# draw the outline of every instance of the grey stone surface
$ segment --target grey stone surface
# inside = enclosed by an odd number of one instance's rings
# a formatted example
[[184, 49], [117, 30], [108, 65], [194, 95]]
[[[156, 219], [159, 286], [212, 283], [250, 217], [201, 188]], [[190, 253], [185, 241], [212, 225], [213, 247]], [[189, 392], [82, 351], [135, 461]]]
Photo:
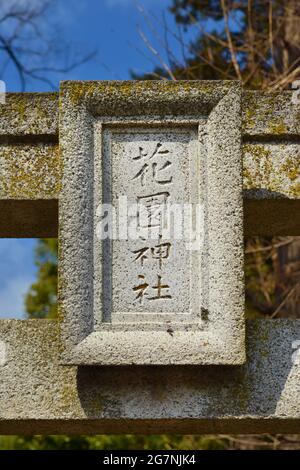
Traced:
[[[199, 296], [200, 272], [198, 253], [187, 249], [187, 241], [178, 239], [181, 234], [171, 233], [163, 236], [163, 219], [168, 206], [176, 204], [178, 210], [185, 204], [197, 202], [199, 182], [199, 169], [197, 141], [197, 128], [170, 127], [166, 128], [143, 127], [111, 129], [103, 132], [103, 157], [99, 156], [103, 164], [103, 179], [108, 182], [96, 208], [101, 213], [102, 199], [105, 199], [117, 208], [120, 198], [126, 198], [126, 204], [137, 212], [133, 205], [140, 201], [143, 210], [135, 217], [136, 228], [133, 224], [135, 218], [131, 217], [131, 232], [129, 225], [127, 234], [117, 233], [122, 239], [112, 240], [107, 269], [110, 273], [111, 285], [104, 288], [103, 295], [108, 293], [107, 306], [99, 304], [95, 308], [103, 311], [103, 315], [108, 321], [159, 322], [162, 318], [175, 322], [186, 317], [196, 319], [200, 317], [197, 308], [197, 292]], [[138, 299], [133, 287], [143, 282], [149, 284], [142, 298]], [[163, 289], [160, 297], [152, 287], [157, 285], [159, 274], [163, 284], [170, 286]], [[95, 244], [102, 243], [100, 232], [99, 241], [96, 233]], [[126, 229], [127, 225], [125, 221], [120, 228]], [[103, 225], [99, 219], [99, 229]], [[139, 275], [144, 277], [139, 281]]]
[[242, 120], [243, 124], [242, 128], [244, 136], [249, 136], [266, 137], [267, 136], [273, 140], [276, 137], [281, 137], [287, 135], [291, 137], [299, 135], [300, 129], [299, 117], [300, 109], [300, 103], [294, 104], [292, 98], [293, 91], [279, 91], [275, 92], [257, 91], [249, 91], [245, 90], [243, 94], [243, 118]]
[[[57, 158], [50, 143], [55, 147], [56, 155], [58, 155], [58, 93], [8, 93], [6, 104], [0, 106], [1, 113], [0, 128], [0, 155], [4, 163], [1, 168], [5, 185], [0, 182], [0, 190], [1, 198], [6, 197], [20, 199], [28, 198], [32, 200], [43, 198], [55, 199], [59, 196], [60, 174]], [[247, 145], [244, 149], [244, 198], [254, 196], [262, 200], [269, 197], [266, 186], [266, 177], [269, 182], [268, 186], [279, 186], [280, 192], [274, 191], [273, 198], [287, 197], [292, 200], [300, 197], [300, 188], [295, 183], [294, 172], [290, 172], [285, 152], [280, 151], [280, 146], [285, 143], [275, 139], [290, 136], [294, 139], [299, 133], [299, 123], [300, 105], [292, 104], [292, 92], [275, 93], [255, 92], [243, 91], [242, 122], [243, 137], [246, 144], [256, 138], [261, 140], [251, 148]], [[280, 158], [272, 159], [273, 151], [268, 158], [268, 147], [264, 153], [265, 145], [273, 141], [272, 148], [276, 154], [280, 153]], [[259, 154], [263, 154], [265, 164], [261, 166], [264, 176], [258, 171], [253, 171], [258, 164]], [[14, 185], [13, 168], [19, 176], [19, 184]], [[20, 157], [24, 163], [23, 170], [15, 168]], [[295, 151], [293, 155], [297, 157], [298, 145], [295, 141], [294, 145]], [[24, 177], [24, 188], [20, 183]], [[43, 183], [38, 187], [37, 182]], [[7, 176], [2, 172], [7, 171]]]
[[12, 142], [1, 143], [1, 136], [0, 139], [0, 199], [28, 200], [41, 199], [54, 199], [59, 197], [60, 183], [60, 170], [59, 149], [58, 145], [44, 141], [24, 143]]
[[[0, 196], [1, 200], [7, 199], [12, 200], [23, 200], [58, 199], [60, 187], [60, 167], [58, 141], [58, 93], [7, 93], [5, 104], [0, 104], [1, 117], [0, 122]], [[29, 217], [24, 211], [24, 218]], [[12, 231], [11, 236], [15, 235]]]
[[[299, 321], [249, 321], [247, 328], [247, 363], [242, 366], [176, 366], [68, 367], [59, 364], [61, 351], [59, 324], [48, 321], [20, 321], [0, 320], [0, 433], [110, 433], [123, 432], [230, 433], [280, 432], [299, 433], [299, 365], [292, 363], [293, 342], [300, 339]], [[57, 232], [57, 201], [60, 189], [60, 171], [57, 158], [58, 154], [58, 94], [27, 94], [9, 94], [7, 104], [1, 107], [0, 134], [0, 155], [2, 179], [0, 185], [1, 236], [40, 237], [55, 236]], [[292, 103], [290, 92], [272, 94], [243, 91], [242, 124], [244, 164], [244, 227], [246, 235], [300, 235], [300, 188], [296, 184], [299, 138], [299, 106]], [[73, 99], [77, 102], [81, 100], [82, 90], [78, 89]], [[119, 113], [124, 103], [124, 97], [120, 97]], [[18, 167], [18, 157], [25, 163]], [[15, 169], [20, 178], [14, 181]], [[165, 95], [166, 106], [170, 103]]]
[[292, 354], [297, 351], [293, 342], [300, 339], [300, 320], [248, 321], [247, 326], [247, 363], [242, 366], [129, 366], [120, 368], [112, 367], [82, 367], [64, 366], [60, 364], [59, 325], [52, 321], [24, 321], [0, 320], [0, 341], [5, 344], [6, 354], [5, 364], [0, 365], [0, 430], [1, 434], [14, 433], [108, 433], [127, 432], [145, 433], [174, 432], [178, 433], [243, 432], [299, 432], [300, 420], [300, 365], [292, 362]]
[[42, 137], [54, 140], [58, 133], [58, 93], [7, 93], [5, 103], [0, 105], [1, 116], [0, 125], [0, 136], [1, 142], [4, 138], [17, 137], [27, 137], [29, 136]]
[[[294, 197], [298, 197], [300, 186], [300, 150], [299, 143], [291, 141], [287, 138], [278, 142], [274, 140], [268, 143], [254, 142], [244, 143], [243, 147], [244, 181], [244, 194], [247, 198], [256, 199], [273, 199]], [[253, 189], [252, 182], [255, 178], [257, 182], [257, 187]]]
[[[28, 236], [57, 236], [57, 214], [53, 218], [52, 201], [59, 198], [61, 177], [58, 147], [58, 93], [14, 93], [7, 95], [6, 105], [0, 105], [1, 114], [0, 131], [0, 150], [1, 172], [0, 191], [1, 199], [9, 199], [9, 204], [2, 205], [3, 220], [9, 219], [10, 223], [1, 225], [0, 232], [1, 236], [27, 236], [23, 229], [28, 230]], [[300, 222], [299, 205], [293, 203], [300, 198], [300, 188], [295, 179], [295, 168], [291, 173], [288, 159], [289, 151], [275, 150], [291, 138], [294, 146], [293, 162], [299, 162], [297, 138], [299, 131], [299, 105], [292, 104], [292, 92], [276, 93], [255, 92], [243, 91], [242, 118], [243, 137], [245, 145], [244, 176], [245, 231], [247, 235], [281, 235], [300, 234]], [[46, 197], [51, 207], [40, 218], [39, 227], [35, 222], [31, 228], [29, 222], [33, 213], [39, 214], [41, 201]], [[19, 211], [20, 204], [16, 201], [25, 199], [32, 202]], [[272, 151], [268, 156], [264, 151], [271, 141]], [[270, 188], [272, 192], [273, 202], [261, 203], [270, 197]], [[259, 164], [259, 154], [263, 154], [264, 165]], [[292, 218], [287, 216], [291, 211], [296, 215]], [[81, 98], [78, 90], [77, 99]], [[274, 186], [280, 190], [273, 191]], [[266, 175], [262, 177], [261, 171]], [[13, 215], [14, 210], [18, 216]], [[23, 163], [20, 167], [19, 160]]]
[[[236, 82], [162, 82], [64, 82], [61, 88], [60, 140], [63, 174], [60, 198], [60, 306], [63, 318], [63, 338], [66, 348], [62, 356], [63, 362], [71, 364], [125, 365], [134, 364], [239, 364], [245, 361], [244, 338], [242, 180], [240, 101], [240, 85]], [[157, 226], [157, 216], [144, 219], [139, 228], [150, 228], [152, 238], [142, 232], [133, 240], [99, 240], [97, 229], [103, 214], [97, 209], [104, 203], [111, 203], [116, 207], [118, 198], [126, 196], [128, 205], [139, 202], [147, 212], [148, 205], [160, 210], [170, 204], [201, 204], [203, 216], [200, 222], [203, 234], [194, 251], [187, 249], [186, 242], [171, 235], [165, 238], [163, 228]], [[134, 256], [140, 246], [148, 248], [169, 244], [170, 253], [163, 266], [148, 262], [141, 266]], [[143, 210], [139, 208], [138, 221]]]

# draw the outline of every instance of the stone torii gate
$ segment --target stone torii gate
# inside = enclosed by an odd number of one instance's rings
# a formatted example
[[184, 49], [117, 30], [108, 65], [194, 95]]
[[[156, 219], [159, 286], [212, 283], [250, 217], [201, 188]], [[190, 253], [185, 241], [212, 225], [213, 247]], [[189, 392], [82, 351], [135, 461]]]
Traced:
[[[60, 237], [60, 320], [0, 320], [0, 434], [82, 433], [257, 433], [264, 432], [297, 433], [300, 429], [300, 369], [294, 354], [296, 341], [300, 341], [300, 319], [247, 320], [244, 345], [244, 321], [242, 312], [241, 255], [242, 228], [246, 236], [283, 236], [300, 234], [299, 172], [300, 136], [300, 104], [293, 104], [291, 92], [271, 93], [242, 91], [236, 82], [64, 82], [59, 93], [26, 93], [8, 94], [0, 115], [0, 234], [4, 237]], [[142, 150], [134, 158], [144, 158], [147, 154], [140, 142], [152, 143], [163, 141], [161, 150], [194, 157], [194, 142], [201, 142], [208, 178], [200, 183], [201, 191], [209, 185], [211, 191], [218, 190], [214, 198], [208, 190], [206, 217], [210, 240], [203, 266], [210, 272], [211, 300], [203, 328], [198, 325], [196, 314], [192, 328], [180, 317], [183, 328], [164, 330], [165, 322], [177, 323], [177, 312], [165, 319], [164, 304], [147, 312], [156, 327], [147, 328], [137, 320], [145, 317], [144, 308], [138, 304], [133, 311], [128, 300], [114, 296], [114, 283], [121, 288], [132, 274], [129, 267], [124, 278], [116, 268], [112, 277], [108, 259], [117, 266], [121, 265], [120, 251], [99, 253], [92, 234], [95, 201], [121, 192], [126, 180], [136, 176], [121, 161], [135, 142]], [[186, 175], [179, 167], [157, 182], [169, 184], [177, 174], [179, 186]], [[194, 172], [190, 168], [184, 188], [195, 188]], [[212, 245], [226, 262], [222, 269], [210, 250]], [[97, 282], [110, 292], [109, 300], [97, 294]], [[222, 285], [224, 310], [220, 312], [217, 293]], [[215, 207], [225, 224], [224, 237], [220, 236], [221, 227]], [[243, 192], [243, 220], [239, 204], [240, 188]], [[128, 184], [127, 191], [131, 196], [137, 186]], [[111, 328], [105, 315], [112, 310]], [[126, 323], [124, 311], [130, 315], [130, 324]], [[102, 181], [109, 185], [100, 191], [99, 186]], [[238, 164], [243, 161], [243, 180]], [[90, 258], [93, 246], [97, 257]], [[177, 278], [182, 286], [186, 279]], [[171, 194], [165, 190], [155, 194]], [[237, 264], [231, 257], [237, 254]], [[200, 289], [205, 290], [206, 280]]]

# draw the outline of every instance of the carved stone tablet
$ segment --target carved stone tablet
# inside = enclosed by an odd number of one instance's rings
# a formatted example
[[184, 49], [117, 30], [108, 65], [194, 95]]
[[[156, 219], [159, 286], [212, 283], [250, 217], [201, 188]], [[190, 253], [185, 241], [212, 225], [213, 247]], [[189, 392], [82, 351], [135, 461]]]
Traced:
[[126, 364], [242, 364], [245, 359], [244, 334], [242, 190], [240, 139], [240, 88], [238, 82], [64, 82], [61, 88], [61, 104], [60, 143], [62, 151], [63, 184], [60, 202], [60, 268], [59, 283], [60, 307], [63, 318], [62, 338], [64, 346], [62, 361], [67, 364], [121, 365]]

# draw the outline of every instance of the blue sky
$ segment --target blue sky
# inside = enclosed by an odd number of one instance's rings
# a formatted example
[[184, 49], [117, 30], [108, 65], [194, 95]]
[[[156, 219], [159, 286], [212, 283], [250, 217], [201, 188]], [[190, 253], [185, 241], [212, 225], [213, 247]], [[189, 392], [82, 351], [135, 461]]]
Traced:
[[[163, 12], [166, 13], [166, 23], [171, 30], [178, 32], [177, 28], [171, 15], [167, 14], [167, 8], [172, 1], [166, 0], [142, 0], [137, 3], [147, 11], [146, 18], [137, 7], [136, 0], [53, 0], [53, 6], [42, 27], [47, 31], [52, 31], [48, 23], [52, 24], [57, 28], [56, 39], [57, 44], [66, 44], [74, 52], [75, 56], [89, 51], [96, 50], [97, 54], [95, 58], [66, 74], [57, 73], [51, 74], [51, 80], [58, 86], [60, 80], [72, 79], [77, 80], [99, 80], [126, 79], [130, 78], [130, 69], [140, 74], [154, 69], [155, 60], [138, 33], [138, 28], [142, 29], [148, 40], [161, 55], [162, 59], [167, 62], [168, 59], [164, 51]], [[0, 318], [24, 318], [24, 308], [23, 303], [24, 295], [35, 278], [36, 268], [34, 264], [33, 254], [36, 241], [31, 239], [27, 240], [0, 239]], [[20, 84], [16, 71], [13, 66], [8, 66], [4, 77], [8, 91], [20, 91]], [[35, 81], [31, 81], [26, 84], [26, 91], [49, 91], [48, 85]], [[174, 51], [176, 56], [181, 58], [182, 54], [181, 48], [177, 40], [170, 34], [168, 40], [169, 47]], [[54, 64], [49, 60], [43, 65], [50, 66]], [[61, 62], [58, 58], [55, 65], [60, 66]], [[28, 0], [30, 2], [43, 0]], [[19, 0], [25, 4], [26, 0]]]
[[[175, 52], [175, 56], [181, 60], [182, 56], [182, 48], [175, 36], [178, 32], [178, 28], [167, 8], [172, 4], [171, 0], [53, 0], [53, 6], [45, 20], [44, 31], [52, 36], [55, 27], [56, 44], [59, 48], [60, 43], [71, 49], [75, 59], [91, 51], [96, 51], [96, 57], [92, 60], [67, 73], [47, 74], [57, 86], [60, 80], [70, 79], [81, 80], [99, 80], [126, 79], [130, 78], [130, 70], [140, 74], [153, 70], [154, 65], [159, 63], [147, 48], [138, 31], [140, 29], [166, 62], [169, 62], [163, 46], [165, 39], [163, 28], [164, 20], [169, 29], [176, 34], [168, 34], [168, 40], [169, 49]], [[20, 84], [14, 67], [9, 66], [6, 71], [5, 79], [8, 91], [19, 91]], [[49, 91], [49, 85], [31, 81], [26, 84], [26, 91]], [[45, 65], [52, 66], [61, 66], [63, 62], [55, 57], [55, 61], [48, 56]], [[191, 37], [190, 31], [187, 37]]]
[[33, 261], [33, 252], [36, 241], [31, 239], [26, 240], [20, 239], [0, 239], [0, 318], [22, 318], [24, 310], [24, 296], [30, 285], [34, 280], [35, 268]]

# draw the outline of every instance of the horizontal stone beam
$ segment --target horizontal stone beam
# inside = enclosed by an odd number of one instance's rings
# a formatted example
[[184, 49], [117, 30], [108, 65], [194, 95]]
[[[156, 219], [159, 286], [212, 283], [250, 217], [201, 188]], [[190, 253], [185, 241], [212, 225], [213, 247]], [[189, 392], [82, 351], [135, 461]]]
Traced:
[[[41, 233], [48, 237], [57, 236], [57, 206], [52, 201], [59, 199], [61, 174], [58, 137], [58, 93], [15, 93], [7, 95], [6, 104], [0, 105], [1, 112], [0, 129], [0, 200], [10, 200], [10, 204], [2, 204], [3, 214], [0, 230], [0, 237], [18, 237], [22, 236], [39, 237]], [[244, 180], [245, 232], [246, 236], [259, 235], [300, 235], [300, 180], [299, 176], [300, 132], [300, 106], [293, 104], [291, 92], [277, 93], [243, 92], [243, 134]], [[21, 212], [19, 200], [32, 201], [32, 203], [23, 203]], [[40, 207], [51, 207], [43, 213], [40, 211]], [[292, 209], [294, 217], [289, 217]], [[8, 225], [3, 222], [9, 220]], [[43, 204], [42, 200], [48, 201]]]
[[[300, 365], [291, 359], [300, 338], [300, 320], [253, 320], [247, 322], [247, 360], [244, 366], [168, 366], [77, 367], [62, 365], [59, 360], [61, 350], [59, 322], [46, 320], [0, 320], [0, 430], [1, 434], [30, 433], [150, 433], [169, 432], [180, 433], [275, 432], [298, 433], [300, 424]], [[6, 104], [1, 105], [0, 136], [0, 237], [57, 237], [58, 225], [58, 201], [60, 196], [61, 170], [58, 130], [59, 109], [58, 94], [8, 94]], [[244, 235], [300, 235], [300, 189], [299, 184], [300, 106], [293, 104], [291, 92], [267, 94], [263, 92], [243, 92], [242, 144], [244, 175]], [[210, 85], [203, 84], [203, 103], [209, 103]], [[118, 85], [121, 96], [128, 89], [127, 82]], [[176, 330], [170, 339], [176, 342], [178, 338]], [[140, 86], [135, 81], [132, 97]], [[120, 113], [124, 112], [122, 101], [118, 102]]]
[[[29, 200], [15, 200], [0, 200], [0, 209], [2, 216], [0, 219], [0, 237], [5, 238], [38, 238], [42, 237], [55, 238], [58, 236], [58, 200], [49, 199]], [[300, 235], [300, 213], [299, 202], [296, 200], [282, 199], [258, 200], [244, 200], [244, 232], [246, 237], [257, 236], [295, 236]]]
[[0, 105], [1, 112], [0, 127], [0, 136], [3, 140], [4, 137], [37, 137], [46, 136], [53, 140], [55, 135], [56, 141], [58, 138], [58, 118], [59, 112], [58, 93], [7, 93], [5, 103]]
[[[0, 200], [0, 209], [2, 216], [0, 219], [0, 237], [5, 238], [56, 238], [58, 235], [58, 200], [48, 199], [40, 199], [38, 200]], [[300, 206], [299, 201], [287, 199], [276, 199], [256, 200], [244, 200], [244, 229], [245, 237], [258, 236], [295, 236], [300, 235]]]
[[[158, 433], [162, 432], [187, 433], [279, 432], [295, 433], [300, 431], [300, 366], [292, 362], [293, 342], [300, 340], [300, 321], [283, 319], [271, 321], [263, 320], [250, 320], [247, 325], [247, 363], [242, 366], [176, 366], [112, 367], [86, 367], [60, 366], [59, 361], [59, 325], [54, 321], [40, 320], [33, 321], [0, 320], [0, 433]], [[176, 342], [176, 333], [173, 338]]]
[[299, 141], [300, 127], [300, 105], [292, 102], [292, 91], [262, 92], [264, 91], [244, 91], [243, 98], [243, 106], [242, 131], [244, 136], [248, 138], [255, 136], [263, 139], [267, 136], [272, 138], [286, 136], [298, 136]]
[[296, 236], [300, 235], [300, 200], [282, 199], [244, 199], [244, 231], [245, 237], [258, 236]]
[[58, 200], [49, 199], [29, 200], [21, 200], [7, 199], [5, 200], [0, 200], [0, 211], [1, 215], [0, 222], [0, 237], [5, 238], [56, 238], [58, 234]]

